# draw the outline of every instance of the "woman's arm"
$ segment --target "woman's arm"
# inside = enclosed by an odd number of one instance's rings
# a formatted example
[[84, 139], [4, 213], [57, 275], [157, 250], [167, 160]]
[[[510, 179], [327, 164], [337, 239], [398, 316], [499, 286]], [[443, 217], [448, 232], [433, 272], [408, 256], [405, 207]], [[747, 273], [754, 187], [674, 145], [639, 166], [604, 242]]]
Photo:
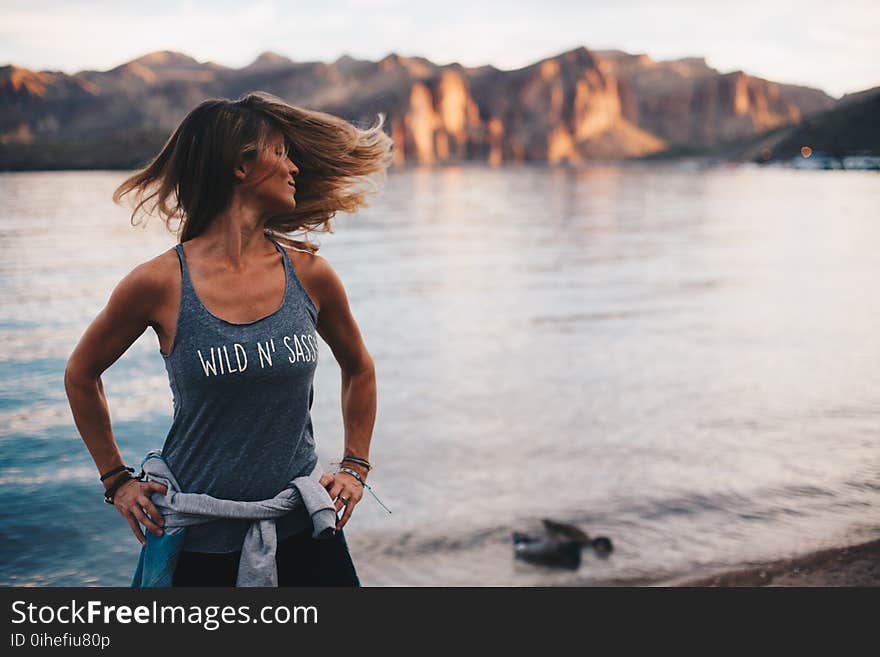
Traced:
[[[309, 280], [319, 309], [317, 330], [331, 349], [340, 366], [342, 379], [341, 397], [344, 426], [344, 456], [354, 456], [369, 460], [369, 450], [376, 414], [377, 396], [375, 367], [352, 314], [342, 281], [324, 258], [316, 255], [311, 257]], [[350, 515], [353, 508], [363, 494], [363, 487], [350, 475], [343, 473], [335, 477], [336, 483], [329, 493], [335, 498], [344, 489], [343, 497], [353, 500], [346, 504], [341, 500], [337, 501], [337, 511], [345, 504], [346, 510], [338, 526], [341, 530]], [[367, 467], [345, 461], [345, 466], [355, 470], [365, 481], [367, 477]], [[354, 492], [354, 499], [348, 494]]]
[[[156, 305], [160, 302], [163, 287], [152, 264], [144, 263], [128, 274], [114, 289], [106, 306], [87, 328], [67, 361], [64, 378], [65, 388], [76, 426], [92, 457], [100, 475], [124, 463], [112, 432], [109, 410], [100, 375], [115, 362], [149, 326]], [[147, 498], [145, 504], [138, 504], [144, 496], [142, 491], [163, 490], [159, 485], [136, 482], [140, 485], [123, 484], [114, 497], [117, 506], [142, 544], [146, 540], [137, 524], [137, 519], [157, 535], [161, 533], [158, 526], [143, 514], [143, 507], [156, 519], [160, 517], [154, 505]], [[121, 473], [103, 482], [106, 490]]]

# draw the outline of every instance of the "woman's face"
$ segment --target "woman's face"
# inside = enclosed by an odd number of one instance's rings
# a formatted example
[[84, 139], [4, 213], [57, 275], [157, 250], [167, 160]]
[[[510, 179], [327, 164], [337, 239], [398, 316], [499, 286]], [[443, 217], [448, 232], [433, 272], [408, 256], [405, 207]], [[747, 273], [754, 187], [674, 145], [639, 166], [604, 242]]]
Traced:
[[270, 139], [269, 146], [256, 158], [252, 169], [244, 182], [248, 189], [248, 195], [260, 204], [266, 213], [277, 214], [292, 212], [296, 208], [294, 177], [300, 170], [289, 158], [284, 137], [279, 132]]

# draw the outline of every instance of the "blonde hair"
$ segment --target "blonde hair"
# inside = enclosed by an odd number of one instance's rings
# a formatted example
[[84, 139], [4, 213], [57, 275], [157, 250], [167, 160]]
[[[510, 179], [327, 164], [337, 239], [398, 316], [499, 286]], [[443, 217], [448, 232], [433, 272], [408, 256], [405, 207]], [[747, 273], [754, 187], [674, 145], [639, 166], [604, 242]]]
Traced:
[[234, 168], [242, 158], [252, 158], [268, 147], [273, 134], [282, 133], [290, 158], [298, 166], [296, 207], [292, 213], [273, 216], [266, 221], [265, 231], [280, 242], [315, 253], [320, 246], [306, 240], [293, 239], [289, 233], [333, 232], [330, 222], [338, 211], [351, 213], [368, 205], [367, 194], [377, 192], [379, 179], [383, 180], [392, 161], [392, 140], [382, 129], [386, 115], [379, 113], [376, 125], [362, 129], [337, 116], [292, 105], [267, 92], [258, 91], [245, 94], [234, 101], [226, 99], [208, 99], [201, 103], [186, 116], [153, 160], [144, 168], [123, 181], [113, 193], [113, 201], [119, 204], [125, 195], [135, 191], [136, 201], [131, 217], [132, 225], [140, 223], [136, 218], [142, 210], [149, 216], [157, 212], [167, 227], [182, 242], [197, 236], [230, 203], [235, 183]]

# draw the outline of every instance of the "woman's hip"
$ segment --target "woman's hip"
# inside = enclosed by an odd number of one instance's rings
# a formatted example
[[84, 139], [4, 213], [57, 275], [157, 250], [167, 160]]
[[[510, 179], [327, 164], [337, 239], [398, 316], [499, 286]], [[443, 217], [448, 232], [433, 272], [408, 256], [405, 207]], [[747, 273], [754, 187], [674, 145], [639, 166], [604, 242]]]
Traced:
[[[343, 531], [337, 532], [330, 538], [313, 539], [310, 527], [280, 541], [276, 549], [276, 563], [279, 586], [336, 586], [359, 587], [360, 583]], [[173, 586], [235, 586], [241, 551], [217, 554], [186, 551], [180, 553], [173, 577]]]

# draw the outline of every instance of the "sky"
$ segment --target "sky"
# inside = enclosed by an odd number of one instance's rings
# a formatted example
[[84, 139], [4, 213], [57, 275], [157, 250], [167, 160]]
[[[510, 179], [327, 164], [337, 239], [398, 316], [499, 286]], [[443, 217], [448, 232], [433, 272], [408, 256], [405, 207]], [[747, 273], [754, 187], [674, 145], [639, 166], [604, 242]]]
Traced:
[[418, 0], [335, 0], [283, 2], [276, 0], [122, 2], [103, 0], [0, 0], [0, 65], [11, 64], [35, 70], [56, 70], [72, 74], [85, 69], [106, 70], [156, 50], [173, 50], [230, 67], [244, 67], [263, 51], [274, 51], [296, 61], [333, 61], [344, 53], [360, 59], [377, 60], [392, 52], [408, 56], [423, 56], [438, 64], [457, 62], [467, 66], [490, 64], [502, 69], [515, 69], [580, 46], [647, 54], [656, 61], [699, 55], [720, 72], [737, 70], [775, 81], [817, 87], [834, 96], [880, 85], [880, 0], [806, 0], [802, 1], [766, 0], [449, 0], [426, 2]]

